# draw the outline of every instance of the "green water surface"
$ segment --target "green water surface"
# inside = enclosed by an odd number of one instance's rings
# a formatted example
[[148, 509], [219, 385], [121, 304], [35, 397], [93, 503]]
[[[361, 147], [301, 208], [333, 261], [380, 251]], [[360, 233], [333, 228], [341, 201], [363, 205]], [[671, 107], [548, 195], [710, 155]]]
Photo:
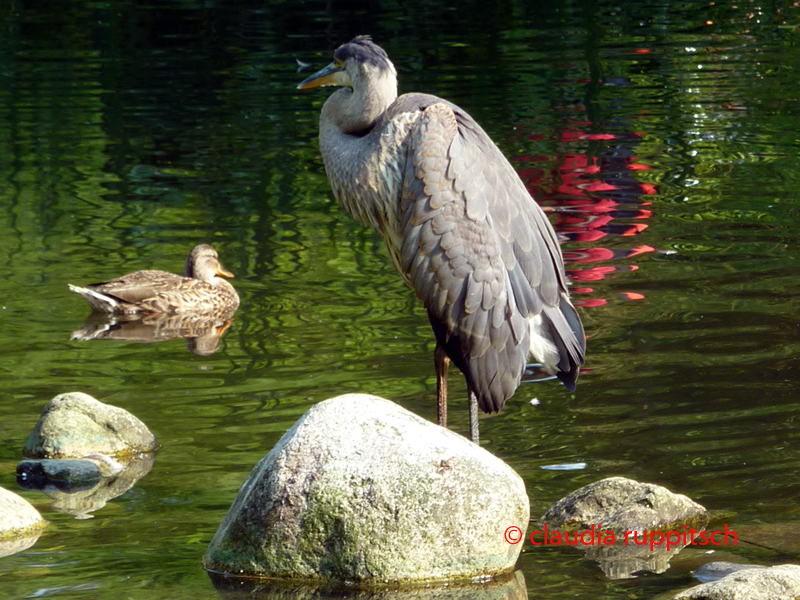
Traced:
[[[481, 421], [482, 446], [510, 463], [525, 478], [533, 517], [579, 486], [616, 474], [664, 485], [701, 503], [731, 526], [779, 532], [800, 520], [798, 499], [800, 379], [800, 249], [800, 9], [791, 2], [583, 2], [299, 2], [10, 2], [0, 6], [0, 483], [17, 491], [14, 473], [24, 442], [49, 399], [77, 389], [142, 418], [163, 446], [149, 475], [85, 520], [53, 510], [42, 493], [22, 491], [51, 524], [32, 549], [0, 559], [0, 595], [5, 598], [217, 599], [200, 557], [247, 475], [296, 419], [317, 402], [345, 392], [383, 395], [433, 422], [436, 417], [433, 337], [424, 312], [392, 268], [379, 236], [360, 227], [335, 204], [315, 142], [319, 112], [328, 90], [298, 91], [298, 59], [318, 68], [329, 62], [333, 49], [356, 34], [369, 33], [386, 49], [399, 70], [401, 91], [422, 91], [446, 97], [468, 110], [498, 143], [558, 226], [588, 340], [586, 368], [573, 395], [555, 382], [524, 385], [501, 413]], [[215, 245], [243, 301], [216, 354], [198, 357], [180, 340], [157, 343], [70, 340], [90, 312], [66, 284], [85, 284], [147, 267], [179, 272], [191, 246], [202, 241]], [[712, 559], [773, 564], [800, 561], [800, 546], [770, 535], [714, 552], [687, 548], [666, 573], [613, 582], [571, 548], [525, 548], [519, 563], [531, 598], [646, 598], [693, 584], [691, 570]], [[455, 370], [450, 377], [450, 428], [467, 434], [465, 381]]]

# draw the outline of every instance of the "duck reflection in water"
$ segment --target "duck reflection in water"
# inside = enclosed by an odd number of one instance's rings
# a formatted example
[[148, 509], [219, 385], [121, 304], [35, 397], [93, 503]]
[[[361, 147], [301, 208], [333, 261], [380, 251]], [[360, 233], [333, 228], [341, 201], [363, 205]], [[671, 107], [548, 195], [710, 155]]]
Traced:
[[213, 354], [219, 350], [221, 337], [232, 324], [235, 310], [215, 315], [206, 313], [169, 315], [159, 314], [149, 314], [125, 316], [93, 312], [88, 318], [83, 327], [73, 332], [70, 339], [82, 341], [99, 339], [144, 343], [159, 342], [180, 338], [186, 339], [188, 349], [195, 354], [205, 356]]

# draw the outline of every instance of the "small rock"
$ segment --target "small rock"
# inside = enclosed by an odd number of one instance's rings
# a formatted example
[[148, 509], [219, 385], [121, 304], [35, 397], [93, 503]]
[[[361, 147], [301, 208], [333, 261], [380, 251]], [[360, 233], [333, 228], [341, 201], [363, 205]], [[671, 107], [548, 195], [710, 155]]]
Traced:
[[594, 525], [598, 528], [619, 533], [629, 531], [668, 530], [691, 526], [701, 531], [709, 521], [707, 511], [700, 505], [683, 495], [675, 494], [660, 485], [641, 483], [623, 477], [612, 477], [588, 485], [572, 493], [552, 506], [541, 519], [543, 523], [568, 530], [586, 529]]
[[[32, 505], [19, 495], [0, 487], [0, 540], [4, 541], [25, 540], [37, 535], [45, 526], [46, 522]], [[23, 548], [16, 549], [13, 543], [11, 552], [6, 552], [0, 548], [0, 555], [4, 556], [8, 553], [16, 552]]]
[[152, 434], [142, 422], [124, 409], [104, 404], [82, 392], [74, 392], [56, 396], [48, 404], [23, 449], [23, 455], [28, 458], [79, 458], [94, 454], [102, 454], [118, 457], [157, 450], [159, 446]]
[[684, 591], [676, 595], [674, 600], [794, 600], [800, 596], [800, 566], [788, 564], [773, 567], [753, 568], [740, 569], [716, 581], [699, 585]]
[[48, 485], [69, 493], [92, 488], [101, 480], [100, 470], [96, 464], [90, 460], [74, 459], [33, 459], [20, 461], [17, 466], [16, 473], [18, 485], [24, 489], [41, 489]]
[[327, 400], [310, 409], [284, 436], [247, 479], [205, 554], [204, 565], [211, 571], [247, 577], [261, 577], [383, 584], [482, 577], [511, 572], [523, 543], [509, 544], [503, 534], [511, 526], [519, 528], [521, 538], [528, 524], [529, 504], [522, 479], [498, 458], [459, 435], [424, 420], [387, 400], [355, 393]]
[[694, 527], [696, 535], [705, 528], [708, 518], [705, 509], [685, 496], [675, 494], [658, 485], [641, 483], [625, 478], [616, 477], [605, 479], [586, 486], [563, 498], [546, 512], [541, 521], [549, 526], [567, 531], [588, 530], [599, 530], [604, 537], [609, 532], [615, 533], [610, 544], [576, 545], [588, 559], [595, 560], [609, 579], [621, 579], [633, 577], [640, 572], [662, 573], [669, 568], [669, 561], [689, 543], [687, 537]]

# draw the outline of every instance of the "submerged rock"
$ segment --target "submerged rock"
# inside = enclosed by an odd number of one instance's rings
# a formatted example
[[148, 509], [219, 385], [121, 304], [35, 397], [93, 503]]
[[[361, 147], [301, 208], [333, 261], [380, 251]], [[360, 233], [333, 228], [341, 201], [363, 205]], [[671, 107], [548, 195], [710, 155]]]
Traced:
[[587, 529], [593, 526], [620, 534], [629, 531], [668, 530], [686, 526], [701, 530], [708, 523], [708, 513], [702, 506], [683, 495], [676, 494], [659, 485], [643, 483], [621, 477], [611, 477], [583, 487], [559, 501], [546, 512], [541, 519], [543, 523], [568, 530]]
[[23, 455], [29, 458], [81, 458], [95, 453], [117, 457], [129, 456], [136, 453], [156, 451], [159, 447], [154, 436], [142, 422], [126, 410], [102, 403], [81, 391], [58, 395], [49, 402], [23, 449]]
[[770, 567], [754, 567], [750, 565], [742, 565], [743, 568], [737, 570], [716, 581], [699, 585], [684, 591], [675, 596], [675, 600], [794, 600], [800, 596], [800, 566], [789, 564]]
[[525, 531], [530, 511], [522, 479], [498, 458], [459, 435], [424, 420], [389, 401], [369, 395], [353, 394], [327, 400], [310, 409], [284, 436], [248, 477], [206, 552], [203, 563], [210, 571], [242, 576], [381, 584], [474, 578], [511, 572], [523, 544], [508, 544], [503, 534], [511, 525]]
[[46, 522], [39, 513], [27, 500], [12, 492], [0, 487], [0, 556], [6, 556], [25, 549], [34, 543], [42, 529], [46, 526]]

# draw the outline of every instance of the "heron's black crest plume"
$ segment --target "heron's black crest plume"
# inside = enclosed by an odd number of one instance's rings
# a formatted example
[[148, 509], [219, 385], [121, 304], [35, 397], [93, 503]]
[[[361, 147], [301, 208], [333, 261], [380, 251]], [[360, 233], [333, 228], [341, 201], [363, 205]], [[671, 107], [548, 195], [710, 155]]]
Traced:
[[383, 49], [373, 42], [370, 36], [366, 35], [361, 35], [352, 39], [349, 43], [341, 45], [334, 53], [334, 59], [343, 62], [350, 58], [355, 58], [359, 63], [372, 65], [380, 69], [389, 69], [391, 64], [387, 54]]

